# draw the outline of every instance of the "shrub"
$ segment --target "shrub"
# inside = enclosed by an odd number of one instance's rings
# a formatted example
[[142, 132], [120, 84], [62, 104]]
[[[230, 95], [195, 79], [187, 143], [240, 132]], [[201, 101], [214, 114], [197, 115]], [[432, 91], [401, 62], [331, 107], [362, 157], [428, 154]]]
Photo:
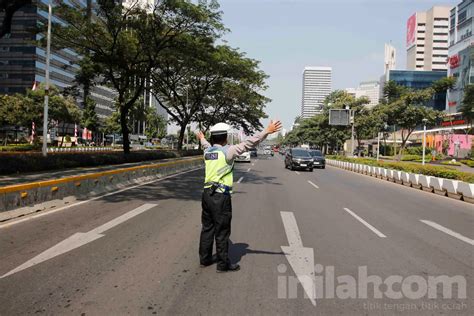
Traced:
[[22, 173], [80, 167], [89, 167], [105, 165], [112, 165], [145, 161], [160, 160], [170, 158], [174, 158], [199, 155], [203, 152], [197, 150], [188, 150], [180, 152], [172, 151], [133, 151], [126, 155], [121, 152], [102, 152], [92, 153], [88, 152], [80, 153], [60, 153], [48, 154], [47, 158], [38, 153], [27, 153], [23, 154], [13, 153], [5, 153], [0, 156], [0, 174], [5, 174]]
[[418, 155], [411, 154], [413, 155], [404, 155], [401, 157], [401, 161], [409, 161], [422, 160], [422, 156]]
[[474, 160], [461, 160], [460, 162], [472, 168], [474, 168]]
[[15, 144], [4, 146], [0, 146], [0, 152], [22, 152], [29, 151], [40, 150], [41, 149], [41, 145], [37, 144], [32, 144], [27, 143], [23, 144]]
[[441, 164], [446, 165], [460, 166], [462, 165], [458, 162], [453, 162], [449, 160], [450, 161], [442, 161]]

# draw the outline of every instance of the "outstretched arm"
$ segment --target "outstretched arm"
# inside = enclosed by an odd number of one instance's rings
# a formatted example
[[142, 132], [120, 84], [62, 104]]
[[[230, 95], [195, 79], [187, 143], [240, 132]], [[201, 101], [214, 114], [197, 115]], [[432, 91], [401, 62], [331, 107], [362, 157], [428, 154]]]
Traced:
[[205, 139], [204, 133], [200, 132], [202, 131], [197, 131], [199, 132], [196, 132], [196, 136], [200, 141], [201, 145], [203, 148], [205, 150], [211, 146], [209, 142]]
[[280, 121], [271, 121], [265, 130], [256, 135], [249, 137], [244, 141], [238, 144], [230, 146], [227, 151], [226, 160], [229, 162], [235, 159], [239, 155], [245, 152], [250, 150], [251, 148], [255, 148], [259, 143], [266, 139], [267, 136], [280, 130], [282, 125]]

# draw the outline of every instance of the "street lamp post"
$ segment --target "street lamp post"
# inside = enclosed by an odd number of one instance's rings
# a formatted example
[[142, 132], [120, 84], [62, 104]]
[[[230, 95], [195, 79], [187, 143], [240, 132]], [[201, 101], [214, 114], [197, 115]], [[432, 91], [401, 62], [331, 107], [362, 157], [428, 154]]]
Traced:
[[379, 161], [380, 147], [380, 131], [378, 131], [377, 140], [377, 153], [376, 158], [377, 156], [376, 160]]
[[423, 136], [422, 153], [422, 165], [425, 165], [425, 157], [426, 139], [426, 124], [428, 120], [425, 118], [421, 121], [423, 121]]
[[48, 18], [47, 41], [46, 59], [45, 78], [45, 93], [44, 102], [43, 133], [43, 137], [42, 152], [43, 156], [47, 157], [47, 145], [48, 123], [48, 113], [49, 95], [50, 77], [49, 79], [50, 74], [49, 74], [51, 47], [51, 31], [52, 9], [51, 0], [50, 0], [48, 4]]

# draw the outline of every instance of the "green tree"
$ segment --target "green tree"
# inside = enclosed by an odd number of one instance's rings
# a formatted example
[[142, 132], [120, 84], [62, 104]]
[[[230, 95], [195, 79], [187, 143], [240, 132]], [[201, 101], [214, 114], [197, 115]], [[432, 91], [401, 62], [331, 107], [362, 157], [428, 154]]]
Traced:
[[469, 127], [469, 131], [472, 127], [474, 120], [474, 84], [471, 84], [465, 87], [463, 101], [460, 110]]
[[[136, 102], [143, 94], [146, 83], [151, 73], [162, 61], [160, 57], [162, 51], [176, 45], [173, 40], [183, 34], [195, 35], [214, 33], [219, 16], [214, 9], [214, 3], [209, 4], [203, 0], [196, 4], [182, 0], [167, 0], [161, 1], [152, 8], [143, 8], [137, 5], [127, 9], [121, 3], [113, 0], [98, 0], [94, 10], [95, 18], [88, 19], [87, 8], [82, 9], [70, 6], [66, 1], [61, 0], [56, 10], [56, 15], [68, 24], [55, 23], [53, 30], [55, 44], [61, 47], [68, 47], [83, 55], [87, 55], [98, 70], [97, 74], [103, 84], [110, 86], [117, 92], [117, 106], [120, 116], [124, 153], [128, 153], [130, 149], [128, 120], [130, 112]], [[148, 13], [147, 9], [152, 9], [152, 13]]]
[[166, 122], [162, 116], [158, 115], [158, 114], [155, 108], [148, 108], [147, 111], [146, 118], [146, 122], [145, 135], [150, 139], [156, 138], [160, 139], [166, 136]]

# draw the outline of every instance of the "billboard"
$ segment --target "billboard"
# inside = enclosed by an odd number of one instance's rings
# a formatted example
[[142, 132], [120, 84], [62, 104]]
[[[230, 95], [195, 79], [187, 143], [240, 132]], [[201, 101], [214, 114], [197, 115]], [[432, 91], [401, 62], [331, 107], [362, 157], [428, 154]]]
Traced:
[[407, 35], [406, 42], [407, 48], [409, 48], [416, 44], [416, 30], [417, 26], [416, 17], [416, 13], [415, 13], [408, 19], [407, 24]]
[[333, 109], [329, 110], [329, 125], [336, 126], [346, 126], [350, 125], [350, 110], [346, 109]]

